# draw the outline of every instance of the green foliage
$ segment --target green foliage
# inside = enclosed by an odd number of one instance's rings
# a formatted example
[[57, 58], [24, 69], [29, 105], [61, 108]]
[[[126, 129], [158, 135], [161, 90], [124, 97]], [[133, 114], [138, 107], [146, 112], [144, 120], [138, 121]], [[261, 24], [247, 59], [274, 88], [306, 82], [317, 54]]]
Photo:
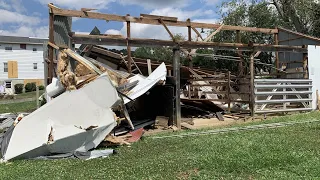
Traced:
[[39, 90], [44, 90], [46, 88], [42, 85], [38, 86], [39, 88]]
[[[266, 28], [274, 28], [280, 26], [284, 24], [279, 18], [277, 13], [272, 6], [269, 5], [268, 2], [262, 1], [257, 1], [253, 0], [250, 5], [246, 0], [233, 0], [226, 2], [222, 3], [220, 14], [221, 14], [223, 24], [239, 26], [244, 26]], [[249, 57], [251, 56], [250, 52], [242, 52], [242, 58], [244, 61], [243, 68], [244, 69], [239, 69], [239, 62], [233, 60], [227, 59], [216, 59], [211, 58], [211, 60], [215, 62], [209, 64], [210, 68], [217, 69], [222, 69], [229, 70], [232, 72], [240, 72], [240, 70], [244, 71], [245, 74], [248, 74], [249, 70]], [[246, 44], [252, 43], [263, 44], [272, 44], [274, 41], [273, 35], [263, 34], [264, 33], [242, 32], [238, 32], [240, 42]], [[211, 41], [220, 42], [238, 42], [237, 32], [235, 31], [220, 31]], [[262, 63], [273, 64], [272, 57], [272, 53], [262, 52], [258, 57]], [[239, 54], [236, 52], [219, 50], [214, 52], [214, 54], [222, 55], [227, 56], [234, 56], [239, 57]], [[258, 70], [262, 69], [262, 70], [270, 72], [272, 70], [270, 66], [266, 66], [261, 64], [255, 64]]]
[[36, 83], [27, 83], [25, 86], [25, 92], [29, 92], [36, 91]]
[[14, 87], [16, 95], [17, 94], [21, 94], [22, 93], [24, 88], [24, 84], [15, 84]]
[[[172, 62], [173, 57], [173, 53], [172, 48], [166, 47], [140, 47], [136, 49], [133, 55], [138, 58], [150, 59], [152, 60], [168, 62]], [[184, 36], [180, 34], [178, 34], [174, 35], [174, 41], [180, 41], [185, 40], [185, 38]], [[181, 62], [185, 62], [183, 56]]]

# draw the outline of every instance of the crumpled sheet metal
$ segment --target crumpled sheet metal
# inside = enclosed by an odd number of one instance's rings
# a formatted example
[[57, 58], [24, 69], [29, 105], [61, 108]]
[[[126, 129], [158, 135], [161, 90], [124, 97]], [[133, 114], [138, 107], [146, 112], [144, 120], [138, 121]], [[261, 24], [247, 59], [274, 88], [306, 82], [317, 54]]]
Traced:
[[[145, 93], [149, 90], [156, 84], [160, 81], [165, 81], [166, 79], [167, 70], [165, 64], [166, 63], [163, 63], [157, 67], [149, 76], [145, 78], [141, 77], [141, 75], [137, 75], [131, 78], [129, 78], [129, 82], [133, 82], [134, 81], [139, 80], [138, 84], [131, 90], [127, 93], [126, 94], [129, 98], [133, 100], [139, 97]], [[125, 104], [132, 101], [125, 97], [124, 98], [124, 104]]]
[[[115, 117], [111, 107], [119, 105], [121, 101], [115, 88], [110, 81], [108, 76], [102, 75], [79, 90], [67, 91], [49, 102], [37, 110], [22, 119], [15, 127], [3, 157], [4, 162], [11, 159], [23, 159], [49, 155], [59, 153], [67, 153], [77, 151], [85, 152], [98, 146], [116, 125]], [[97, 126], [97, 127], [87, 131], [85, 129], [91, 126]], [[53, 136], [53, 141], [48, 141], [49, 134]]]

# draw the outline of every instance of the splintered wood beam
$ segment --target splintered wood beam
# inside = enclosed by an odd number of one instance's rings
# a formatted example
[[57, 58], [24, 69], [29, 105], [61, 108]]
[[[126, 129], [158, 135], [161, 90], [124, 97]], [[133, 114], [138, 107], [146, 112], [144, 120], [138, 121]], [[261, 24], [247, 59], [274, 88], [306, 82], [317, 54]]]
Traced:
[[[128, 72], [131, 73], [132, 73], [132, 64], [131, 51], [131, 47], [129, 43], [129, 38], [130, 40], [131, 34], [130, 21], [127, 21], [127, 45], [126, 43], [127, 47], [127, 56], [128, 68]], [[128, 13], [127, 16], [130, 16]]]
[[81, 8], [81, 11], [88, 12], [89, 11], [96, 10], [98, 9], [90, 8]]
[[255, 58], [259, 56], [261, 53], [261, 51], [259, 51], [255, 53], [253, 57]]
[[123, 46], [127, 46], [127, 42], [131, 46], [135, 47], [148, 46], [153, 47], [166, 46], [170, 46], [172, 47], [178, 45], [182, 48], [187, 48], [185, 49], [192, 48], [194, 49], [199, 48], [211, 48], [216, 50], [249, 51], [281, 52], [283, 52], [307, 53], [307, 48], [303, 48], [299, 46], [276, 45], [262, 44], [252, 44], [252, 45], [237, 43], [232, 43], [210, 42], [202, 42], [184, 41], [180, 41], [174, 42], [170, 40], [145, 39], [137, 38], [118, 38], [110, 37], [95, 35], [79, 35], [75, 34], [71, 36], [72, 42], [76, 44], [85, 44], [106, 45]]
[[[161, 23], [157, 20], [159, 19], [146, 18], [134, 17], [130, 16], [130, 17], [111, 14], [106, 14], [95, 12], [87, 12], [76, 10], [62, 9], [52, 4], [48, 4], [49, 10], [55, 15], [84, 18], [98, 19], [110, 21], [116, 21], [123, 22], [130, 21], [133, 23], [149, 24], [154, 25], [161, 25]], [[184, 27], [190, 26], [195, 28], [216, 29], [220, 27], [222, 25], [218, 24], [200, 23], [195, 22], [179, 21], [173, 21], [163, 20], [165, 21], [167, 26], [171, 26]], [[270, 34], [278, 33], [278, 29], [254, 28], [256, 27], [246, 27], [238, 26], [224, 25], [221, 30], [236, 30], [252, 32], [259, 32], [263, 33]]]
[[221, 26], [212, 33], [204, 40], [202, 41], [206, 42], [212, 39], [216, 34], [220, 32], [224, 25], [223, 23]]
[[48, 42], [48, 45], [57, 50], [59, 50], [59, 47], [51, 42]]
[[175, 41], [174, 36], [170, 31], [162, 19], [160, 17], [159, 22], [161, 23], [168, 33], [173, 41]]
[[192, 27], [191, 27], [193, 30], [198, 36], [199, 37], [200, 37], [202, 41], [204, 40], [202, 36], [198, 31], [196, 28]]
[[[275, 62], [278, 73], [280, 71], [278, 71], [280, 67], [279, 60], [279, 53], [276, 52], [275, 55]], [[279, 44], [278, 33], [274, 34], [274, 44], [277, 45]]]
[[162, 16], [154, 15], [144, 14], [140, 14], [140, 18], [144, 18], [155, 19], [157, 20], [161, 18], [162, 19], [166, 21], [172, 21], [177, 22], [178, 18], [176, 17]]

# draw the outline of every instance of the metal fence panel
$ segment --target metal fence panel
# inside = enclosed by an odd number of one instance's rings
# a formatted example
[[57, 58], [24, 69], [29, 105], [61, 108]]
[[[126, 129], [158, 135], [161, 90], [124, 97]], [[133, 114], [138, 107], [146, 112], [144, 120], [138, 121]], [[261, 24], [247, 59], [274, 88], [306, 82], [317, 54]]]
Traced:
[[313, 102], [312, 95], [312, 80], [306, 79], [255, 79], [254, 84], [254, 90], [255, 88], [254, 97], [254, 112], [258, 114], [261, 113], [265, 114], [266, 113], [288, 112], [301, 111], [312, 111], [311, 104], [312, 100]]

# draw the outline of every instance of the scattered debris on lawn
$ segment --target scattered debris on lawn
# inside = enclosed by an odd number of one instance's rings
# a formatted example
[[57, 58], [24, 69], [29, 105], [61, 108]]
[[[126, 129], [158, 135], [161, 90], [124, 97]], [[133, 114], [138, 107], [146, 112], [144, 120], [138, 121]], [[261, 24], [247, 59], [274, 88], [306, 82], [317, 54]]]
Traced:
[[[158, 67], [148, 72], [149, 76], [144, 76], [139, 68], [139, 74], [130, 74], [123, 69], [115, 67], [109, 62], [110, 58], [97, 60], [87, 56], [78, 54], [70, 49], [58, 49], [57, 77], [52, 79], [52, 83], [46, 87], [46, 94], [42, 96], [48, 102], [30, 114], [4, 114], [0, 115], [0, 138], [0, 149], [2, 161], [6, 161], [14, 159], [48, 159], [71, 158], [89, 159], [106, 156], [115, 152], [111, 149], [103, 151], [94, 149], [98, 147], [111, 147], [130, 144], [140, 140], [144, 133], [155, 129], [179, 131], [173, 122], [173, 96], [174, 84], [171, 76], [167, 76], [167, 66], [163, 63], [157, 65]], [[217, 122], [225, 120], [223, 106], [219, 103], [204, 99], [199, 101], [181, 97], [181, 112], [183, 121], [182, 128], [192, 129], [196, 128], [197, 119], [208, 122]], [[211, 88], [211, 94], [207, 93], [205, 97], [219, 97], [215, 94], [216, 88]], [[113, 57], [123, 57], [113, 52]]]

